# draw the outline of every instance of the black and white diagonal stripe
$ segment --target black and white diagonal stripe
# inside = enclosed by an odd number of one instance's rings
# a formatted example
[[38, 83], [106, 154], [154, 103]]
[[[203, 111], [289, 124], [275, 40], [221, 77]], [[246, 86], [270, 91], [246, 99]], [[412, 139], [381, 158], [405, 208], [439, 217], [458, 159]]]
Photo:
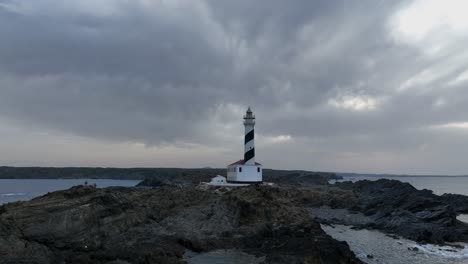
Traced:
[[252, 130], [245, 134], [245, 145], [244, 162], [246, 163], [253, 159], [254, 159], [255, 155], [254, 140], [254, 129], [252, 129]]

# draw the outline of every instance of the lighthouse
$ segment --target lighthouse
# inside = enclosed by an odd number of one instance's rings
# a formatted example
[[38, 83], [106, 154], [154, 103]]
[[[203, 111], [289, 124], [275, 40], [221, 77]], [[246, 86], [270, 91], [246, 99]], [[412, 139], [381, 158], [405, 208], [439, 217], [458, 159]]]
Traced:
[[254, 130], [255, 124], [255, 116], [252, 111], [250, 107], [249, 107], [243, 119], [244, 119], [245, 134], [244, 137], [244, 158], [227, 166], [227, 179], [228, 183], [241, 183], [245, 184], [262, 183], [263, 179], [262, 176], [263, 169], [260, 163], [255, 162], [255, 143], [254, 145], [255, 134]]

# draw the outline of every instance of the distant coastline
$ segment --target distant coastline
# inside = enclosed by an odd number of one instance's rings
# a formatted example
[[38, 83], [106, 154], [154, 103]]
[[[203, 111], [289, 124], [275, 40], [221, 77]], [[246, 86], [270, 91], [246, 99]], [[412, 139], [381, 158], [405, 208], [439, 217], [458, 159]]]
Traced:
[[148, 177], [157, 175], [160, 176], [178, 176], [210, 174], [215, 174], [224, 173], [225, 169], [214, 169], [208, 168], [192, 169], [170, 168], [118, 168], [96, 167], [12, 167], [4, 166], [0, 168], [0, 179], [80, 179], [84, 178], [91, 179], [111, 179], [134, 180], [142, 180]]
[[431, 175], [417, 174], [413, 175], [409, 174], [382, 174], [362, 173], [347, 173], [337, 172], [336, 175], [344, 177], [375, 177], [386, 178], [407, 177], [468, 177], [468, 175]]
[[[226, 168], [123, 168], [101, 167], [24, 167], [0, 166], [0, 179], [94, 179], [138, 180], [156, 177], [175, 177], [186, 176], [205, 181], [211, 177], [218, 175], [226, 175]], [[319, 174], [331, 180], [352, 177], [366, 177], [387, 178], [410, 177], [429, 177], [431, 178], [440, 177], [461, 178], [468, 177], [468, 175], [421, 175], [399, 174], [384, 174], [333, 172], [316, 172], [304, 170], [286, 170], [264, 169], [264, 174], [267, 178], [271, 177], [292, 176], [299, 175]]]
[[[226, 168], [117, 168], [95, 167], [18, 167], [0, 166], [0, 179], [90, 179], [142, 180], [155, 177], [189, 177], [195, 180], [205, 181], [217, 175], [226, 175]], [[334, 173], [320, 172], [314, 172], [302, 170], [284, 170], [264, 169], [264, 174], [266, 178], [270, 177], [293, 176], [300, 175], [319, 174], [329, 179], [341, 178]]]

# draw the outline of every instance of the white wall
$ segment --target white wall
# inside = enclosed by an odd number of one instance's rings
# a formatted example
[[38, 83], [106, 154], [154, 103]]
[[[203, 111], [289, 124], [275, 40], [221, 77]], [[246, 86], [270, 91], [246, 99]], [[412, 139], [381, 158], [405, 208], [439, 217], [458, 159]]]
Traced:
[[[261, 166], [257, 165], [258, 166], [242, 165], [238, 165], [236, 166], [235, 167], [235, 171], [231, 171], [233, 167], [228, 167], [227, 179], [228, 181], [247, 182], [261, 182], [262, 180], [262, 174], [263, 170]], [[239, 167], [241, 167], [243, 172], [239, 172]], [[256, 171], [259, 166], [260, 168], [260, 172]]]

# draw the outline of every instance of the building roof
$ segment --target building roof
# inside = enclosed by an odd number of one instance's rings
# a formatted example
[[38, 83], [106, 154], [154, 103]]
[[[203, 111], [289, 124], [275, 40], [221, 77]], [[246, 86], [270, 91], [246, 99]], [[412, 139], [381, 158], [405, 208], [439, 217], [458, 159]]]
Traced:
[[[242, 159], [238, 161], [228, 165], [229, 166], [240, 165], [244, 165], [245, 163], [246, 162]], [[255, 162], [255, 165], [262, 165], [262, 164]]]

